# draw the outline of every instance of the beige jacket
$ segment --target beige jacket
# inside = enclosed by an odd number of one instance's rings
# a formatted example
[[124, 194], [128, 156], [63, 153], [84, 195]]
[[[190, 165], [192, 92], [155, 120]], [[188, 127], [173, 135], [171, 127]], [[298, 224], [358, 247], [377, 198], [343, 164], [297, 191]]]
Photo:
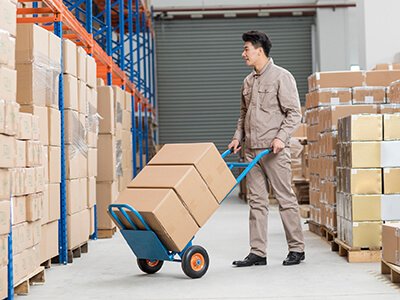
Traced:
[[247, 76], [244, 81], [241, 92], [241, 109], [236, 131], [233, 137], [241, 142], [244, 140], [247, 148], [254, 149], [262, 149], [270, 147], [271, 143], [274, 138], [278, 138], [288, 145], [291, 135], [297, 128], [301, 121], [301, 113], [299, 97], [295, 80], [291, 73], [284, 69], [274, 64], [271, 57], [269, 61], [258, 75], [255, 70]]

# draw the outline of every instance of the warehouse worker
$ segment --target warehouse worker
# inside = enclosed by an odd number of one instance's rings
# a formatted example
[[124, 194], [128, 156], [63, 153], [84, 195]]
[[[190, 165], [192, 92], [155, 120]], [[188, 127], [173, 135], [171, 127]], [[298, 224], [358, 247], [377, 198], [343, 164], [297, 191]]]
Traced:
[[245, 143], [245, 161], [252, 161], [257, 154], [268, 148], [272, 148], [273, 152], [263, 157], [247, 175], [248, 201], [250, 208], [249, 218], [250, 240], [250, 253], [244, 260], [234, 261], [233, 265], [240, 267], [256, 265], [266, 265], [268, 201], [267, 178], [279, 204], [279, 210], [286, 236], [289, 253], [282, 265], [293, 265], [298, 264], [305, 259], [304, 246], [304, 241], [297, 200], [291, 186], [291, 162], [289, 144], [290, 137], [301, 122], [301, 114], [299, 98], [295, 80], [290, 72], [274, 64], [269, 54], [272, 44], [265, 32], [251, 31], [243, 34], [244, 48], [242, 56], [248, 66], [252, 67], [253, 71], [245, 78], [241, 90], [241, 108], [236, 131], [231, 142], [228, 147], [236, 153], [240, 150], [240, 141]]

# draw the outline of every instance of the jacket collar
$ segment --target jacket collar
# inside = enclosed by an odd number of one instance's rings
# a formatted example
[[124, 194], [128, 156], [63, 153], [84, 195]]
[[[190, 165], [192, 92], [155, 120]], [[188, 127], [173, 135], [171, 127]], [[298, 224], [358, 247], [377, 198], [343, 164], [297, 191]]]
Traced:
[[259, 73], [257, 73], [255, 69], [254, 69], [252, 73], [253, 77], [257, 77], [263, 75], [267, 69], [269, 69], [273, 64], [273, 60], [271, 56], [268, 61], [264, 67], [263, 67]]

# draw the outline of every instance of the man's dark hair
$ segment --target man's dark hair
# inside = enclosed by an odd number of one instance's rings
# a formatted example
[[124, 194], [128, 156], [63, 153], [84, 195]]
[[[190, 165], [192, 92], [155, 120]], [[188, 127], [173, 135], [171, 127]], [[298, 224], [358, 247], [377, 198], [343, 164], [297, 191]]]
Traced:
[[251, 42], [252, 45], [256, 48], [262, 47], [267, 57], [268, 55], [269, 57], [270, 49], [272, 48], [272, 44], [270, 39], [269, 38], [264, 32], [256, 31], [248, 31], [242, 35], [242, 40], [245, 42]]

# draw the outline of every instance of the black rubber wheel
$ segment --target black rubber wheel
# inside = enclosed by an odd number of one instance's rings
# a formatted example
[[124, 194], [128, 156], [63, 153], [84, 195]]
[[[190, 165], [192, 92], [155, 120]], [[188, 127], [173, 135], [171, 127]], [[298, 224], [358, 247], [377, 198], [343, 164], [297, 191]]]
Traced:
[[160, 260], [156, 260], [152, 261], [147, 259], [137, 259], [137, 263], [141, 271], [142, 270], [144, 272], [148, 274], [153, 274], [159, 271], [163, 265], [164, 261]]
[[200, 278], [207, 272], [209, 265], [209, 257], [206, 250], [200, 246], [190, 246], [185, 252], [183, 256], [181, 265], [184, 273], [189, 277], [195, 279]]

